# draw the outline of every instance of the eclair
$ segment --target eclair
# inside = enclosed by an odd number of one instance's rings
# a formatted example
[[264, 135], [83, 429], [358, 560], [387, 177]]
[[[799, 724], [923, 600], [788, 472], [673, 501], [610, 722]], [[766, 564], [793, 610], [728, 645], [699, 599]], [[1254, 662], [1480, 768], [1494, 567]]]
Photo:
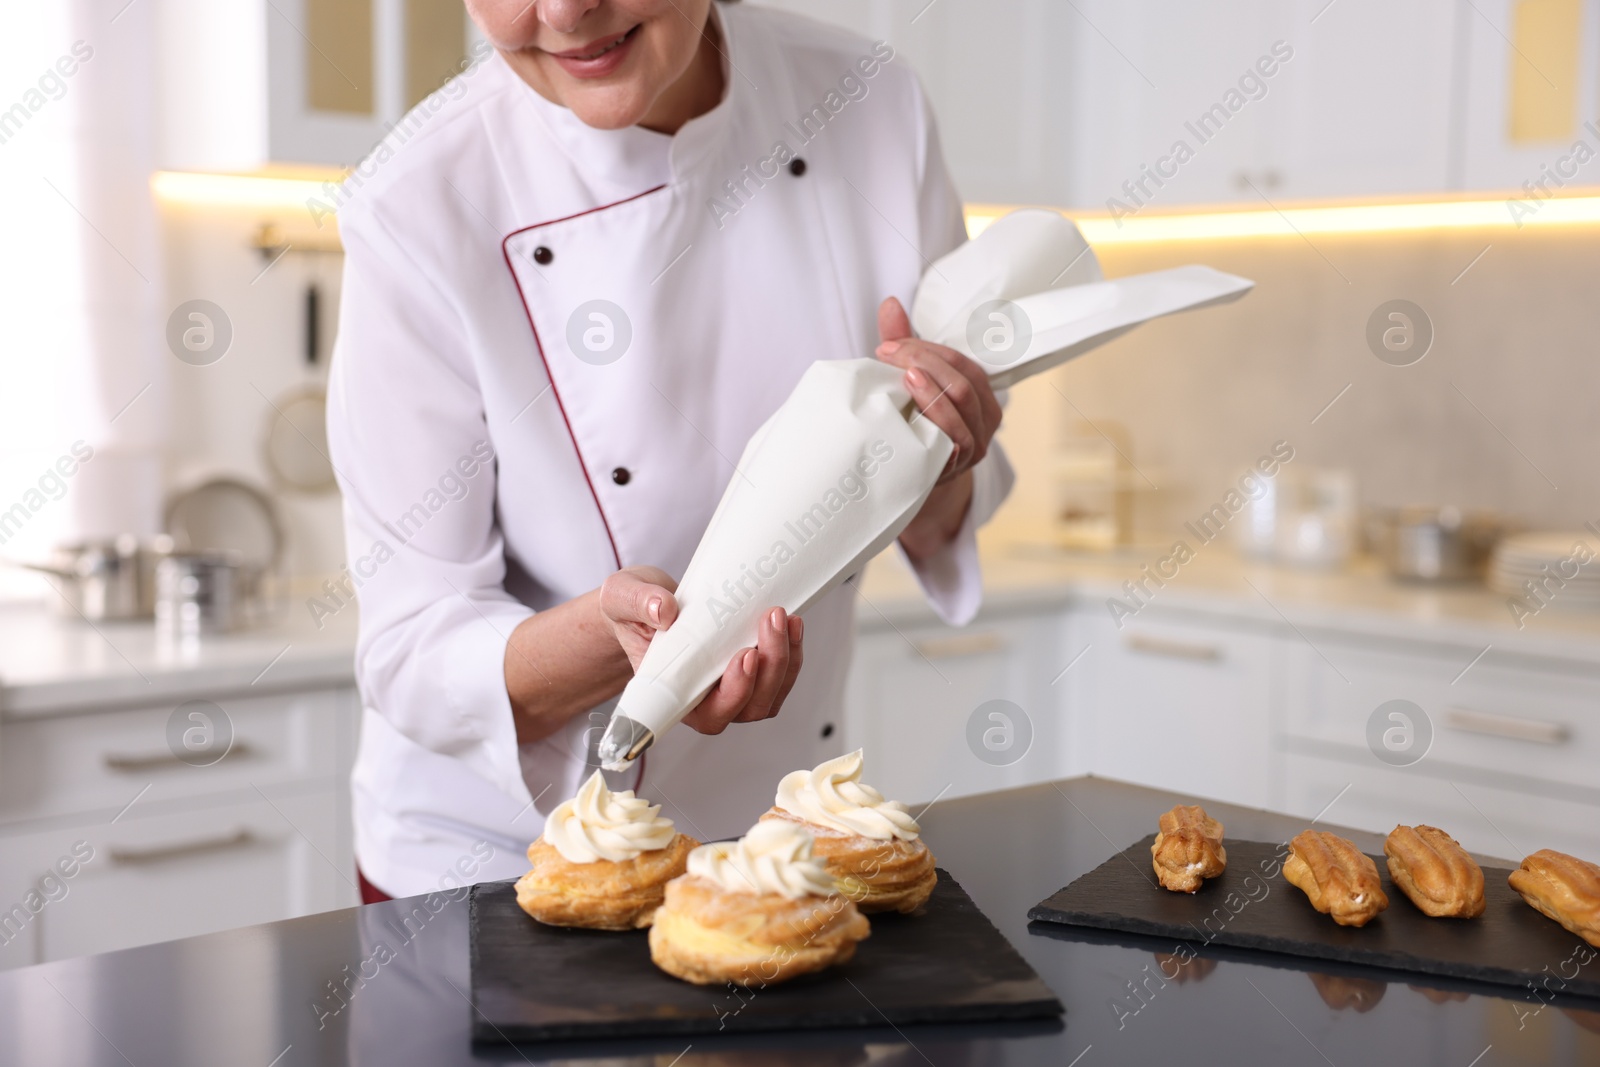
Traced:
[[1205, 880], [1219, 876], [1226, 869], [1226, 852], [1223, 846], [1223, 825], [1197, 805], [1178, 805], [1158, 818], [1159, 831], [1151, 847], [1153, 869], [1161, 886], [1169, 891], [1195, 893]]
[[1418, 908], [1430, 917], [1474, 918], [1485, 911], [1484, 876], [1480, 867], [1450, 835], [1435, 827], [1424, 825], [1411, 826], [1399, 825], [1389, 834], [1384, 845], [1388, 871], [1394, 883]]
[[839, 891], [866, 913], [893, 911], [910, 914], [929, 898], [937, 880], [934, 856], [920, 837], [920, 827], [902, 803], [886, 800], [879, 791], [861, 781], [864, 757], [860, 749], [806, 770], [793, 771], [781, 780], [773, 806], [761, 819], [786, 820], [801, 824], [814, 838], [814, 851], [835, 879]]
[[1362, 927], [1389, 905], [1375, 863], [1351, 842], [1331, 833], [1307, 829], [1291, 840], [1289, 856], [1282, 867], [1285, 878], [1304, 892], [1316, 910], [1329, 915], [1338, 925]]
[[672, 821], [660, 816], [660, 807], [635, 796], [632, 790], [611, 793], [597, 770], [571, 799], [557, 806], [547, 819], [543, 834], [526, 851], [532, 868], [515, 884], [518, 904], [533, 918], [549, 925], [610, 930], [625, 930], [649, 926], [670, 881], [685, 872], [689, 855], [699, 842], [676, 831]]
[[1600, 947], [1600, 866], [1554, 850], [1544, 849], [1527, 856], [1518, 870], [1511, 872], [1508, 880], [1510, 885], [1530, 906], [1595, 947]]

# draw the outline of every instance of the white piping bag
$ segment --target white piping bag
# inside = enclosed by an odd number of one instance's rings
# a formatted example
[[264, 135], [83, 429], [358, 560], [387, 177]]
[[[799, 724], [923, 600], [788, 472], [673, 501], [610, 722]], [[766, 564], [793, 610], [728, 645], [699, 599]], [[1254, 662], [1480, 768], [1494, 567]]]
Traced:
[[[799, 615], [895, 540], [923, 506], [953, 450], [951, 440], [916, 409], [896, 367], [871, 359], [820, 361], [807, 370], [789, 398], [752, 437], [677, 589], [679, 619], [653, 639], [599, 743], [599, 758], [608, 769], [623, 770], [659, 737], [706, 696], [738, 649], [754, 645], [761, 612], [776, 606]], [[1013, 212], [931, 266], [919, 285], [910, 317], [918, 336], [961, 350], [987, 368], [997, 390], [1073, 358], [1152, 318], [1239, 299], [1254, 283], [1198, 265], [1107, 281], [1075, 225], [1051, 210]]]

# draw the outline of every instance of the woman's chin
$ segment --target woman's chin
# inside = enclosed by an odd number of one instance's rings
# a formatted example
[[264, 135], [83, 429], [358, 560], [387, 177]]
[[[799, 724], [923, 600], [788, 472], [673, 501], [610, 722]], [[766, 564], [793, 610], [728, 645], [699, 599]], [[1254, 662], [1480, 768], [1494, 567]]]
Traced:
[[581, 88], [566, 94], [563, 102], [585, 125], [602, 130], [614, 130], [636, 125], [645, 120], [652, 102], [645, 94], [627, 87], [599, 87], [592, 89]]

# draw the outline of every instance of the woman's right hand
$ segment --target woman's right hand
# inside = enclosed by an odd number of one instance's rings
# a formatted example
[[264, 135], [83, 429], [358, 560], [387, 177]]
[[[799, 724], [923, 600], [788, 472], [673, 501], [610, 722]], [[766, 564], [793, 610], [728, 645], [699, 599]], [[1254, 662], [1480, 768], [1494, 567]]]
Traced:
[[[794, 683], [803, 661], [803, 621], [775, 607], [762, 616], [756, 646], [739, 650], [710, 692], [682, 721], [703, 734], [720, 734], [730, 722], [754, 722], [776, 715]], [[636, 670], [655, 634], [668, 628], [678, 617], [674, 578], [658, 568], [643, 566], [620, 569], [605, 580], [600, 590], [600, 609], [615, 639]]]

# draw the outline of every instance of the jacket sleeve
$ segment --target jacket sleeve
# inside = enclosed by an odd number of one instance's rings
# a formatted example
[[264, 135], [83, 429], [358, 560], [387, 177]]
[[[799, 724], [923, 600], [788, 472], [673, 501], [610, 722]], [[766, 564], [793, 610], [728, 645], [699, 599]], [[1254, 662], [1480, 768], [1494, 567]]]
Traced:
[[330, 454], [342, 493], [348, 567], [335, 583], [355, 591], [361, 612], [355, 671], [363, 702], [407, 738], [425, 748], [455, 758], [515, 800], [527, 801], [502, 663], [510, 633], [532, 611], [505, 591], [504, 543], [495, 516], [497, 470], [482, 399], [459, 309], [374, 213], [350, 207], [341, 219], [345, 266], [338, 337], [330, 377], [328, 432]]
[[[1016, 476], [996, 438], [982, 461], [973, 467], [973, 498], [959, 532], [942, 550], [918, 564], [906, 559], [930, 603], [942, 620], [953, 625], [966, 625], [976, 614], [982, 602], [982, 579], [976, 541], [976, 530], [989, 520], [1010, 493]], [[920, 131], [919, 217], [924, 258], [931, 263], [967, 241], [962, 203], [943, 158], [936, 122], [919, 83], [916, 95], [919, 104], [918, 127]]]

